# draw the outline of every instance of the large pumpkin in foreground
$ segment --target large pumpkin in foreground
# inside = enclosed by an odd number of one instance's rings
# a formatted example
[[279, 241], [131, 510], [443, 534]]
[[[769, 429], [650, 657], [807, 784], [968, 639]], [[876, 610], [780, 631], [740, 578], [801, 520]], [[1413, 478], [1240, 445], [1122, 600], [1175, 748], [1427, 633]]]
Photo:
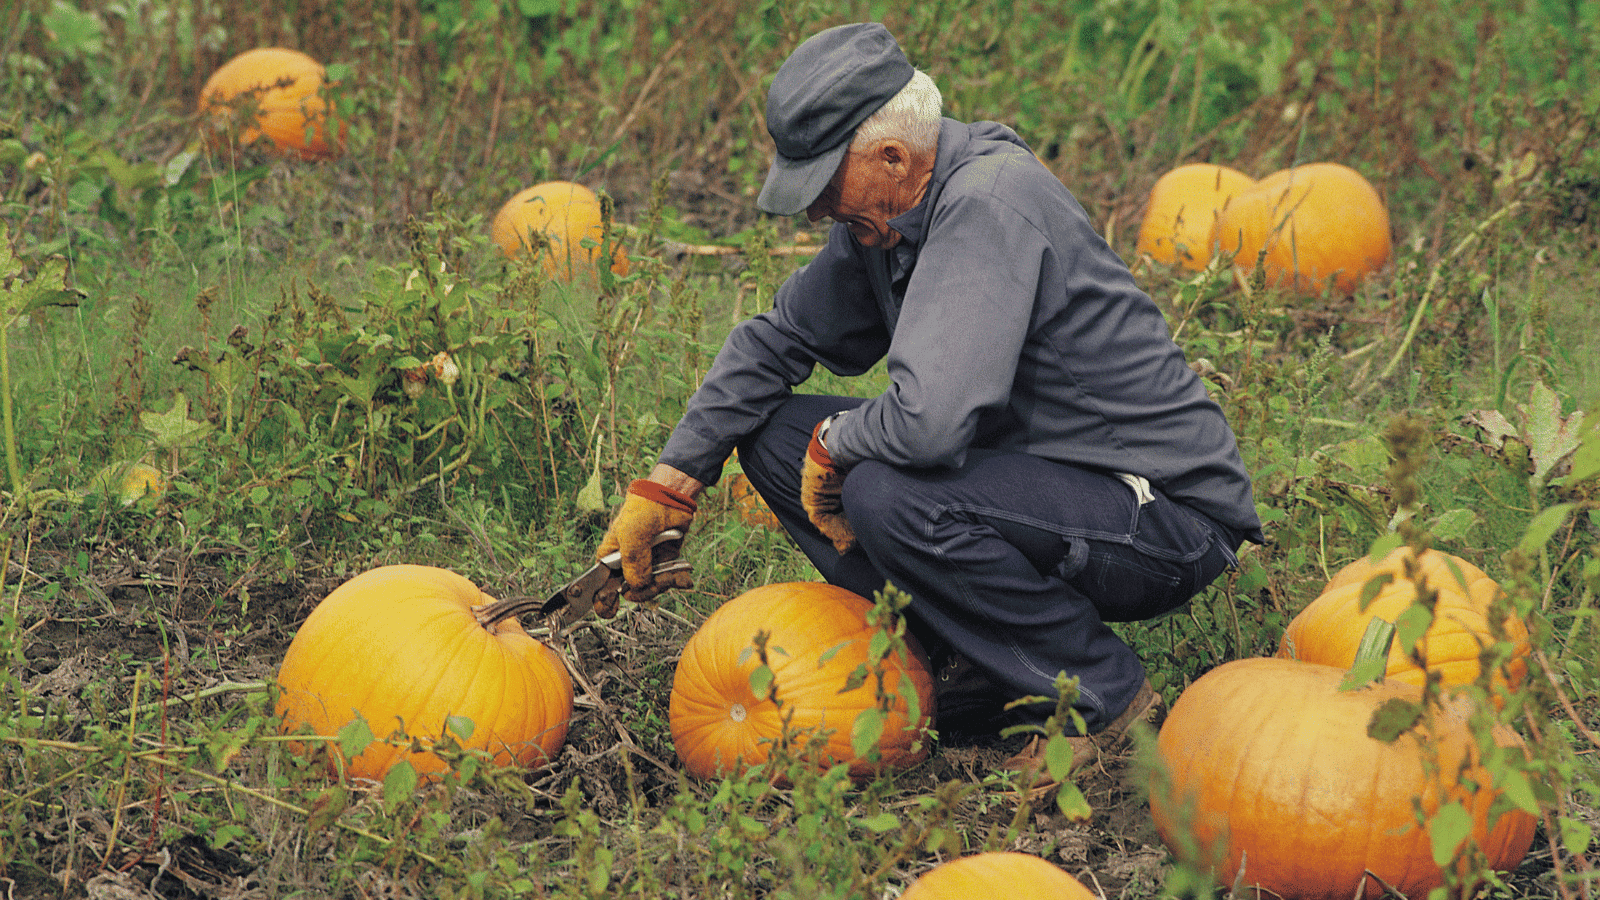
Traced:
[[[1452, 700], [1436, 711], [1431, 725], [1416, 727], [1389, 744], [1367, 736], [1373, 712], [1390, 698], [1420, 699], [1418, 687], [1385, 681], [1354, 691], [1339, 691], [1342, 669], [1276, 658], [1249, 658], [1226, 663], [1200, 677], [1177, 699], [1160, 730], [1156, 750], [1171, 782], [1151, 789], [1152, 818], [1162, 839], [1174, 853], [1211, 870], [1222, 885], [1238, 884], [1292, 900], [1345, 900], [1380, 897], [1384, 888], [1363, 874], [1368, 870], [1407, 897], [1421, 898], [1443, 883], [1443, 871], [1433, 861], [1428, 834], [1418, 827], [1412, 804], [1416, 797], [1429, 817], [1445, 802], [1460, 802], [1472, 818], [1471, 837], [1495, 870], [1512, 870], [1526, 854], [1534, 834], [1535, 816], [1513, 808], [1490, 820], [1498, 796], [1466, 724], [1466, 705]], [[1521, 753], [1522, 743], [1514, 731], [1500, 727], [1494, 737], [1502, 752]]]
[[[519, 191], [500, 208], [491, 224], [491, 237], [509, 259], [531, 251], [536, 244], [543, 243], [541, 258], [546, 271], [561, 281], [571, 281], [575, 275], [593, 274], [603, 235], [602, 212], [598, 196], [584, 185], [554, 180]], [[619, 245], [612, 245], [612, 272], [625, 276], [629, 270], [628, 258]], [[587, 240], [594, 246], [583, 246]], [[542, 242], [534, 235], [542, 235]]]
[[233, 129], [238, 126], [237, 142], [246, 146], [264, 137], [277, 150], [285, 155], [311, 160], [329, 159], [342, 152], [346, 127], [332, 117], [325, 96], [326, 79], [324, 67], [309, 55], [290, 49], [271, 47], [245, 51], [218, 68], [208, 79], [200, 93], [199, 110], [213, 137], [226, 141], [233, 138]]
[[1210, 239], [1215, 220], [1232, 198], [1254, 184], [1254, 179], [1244, 173], [1226, 166], [1201, 163], [1180, 166], [1162, 175], [1152, 187], [1138, 234], [1136, 250], [1165, 265], [1178, 265], [1196, 271], [1204, 268], [1212, 257]]
[[[752, 589], [719, 607], [689, 640], [681, 653], [670, 697], [670, 725], [677, 753], [689, 774], [705, 779], [767, 761], [774, 743], [783, 736], [786, 718], [798, 746], [814, 735], [826, 737], [820, 764], [848, 763], [852, 776], [866, 777], [882, 768], [908, 766], [926, 758], [933, 700], [931, 675], [926, 661], [914, 645], [907, 656], [889, 654], [882, 662], [885, 694], [893, 698], [877, 746], [879, 760], [857, 757], [852, 748], [852, 730], [859, 715], [877, 706], [876, 681], [870, 674], [863, 685], [845, 691], [852, 673], [867, 662], [875, 629], [866, 619], [872, 603], [843, 588], [820, 583], [780, 583]], [[752, 691], [750, 675], [759, 665], [753, 638], [761, 631], [768, 632], [767, 651], [777, 703]], [[914, 712], [907, 701], [908, 692], [917, 699]]]
[[[1363, 556], [1336, 573], [1320, 595], [1290, 621], [1277, 655], [1344, 668], [1350, 667], [1369, 621], [1376, 617], [1392, 623], [1415, 601], [1417, 584], [1406, 576], [1405, 565], [1411, 549], [1401, 546], [1374, 563]], [[1432, 624], [1415, 646], [1426, 663], [1421, 668], [1398, 642], [1391, 647], [1385, 675], [1391, 679], [1421, 686], [1429, 669], [1439, 671], [1443, 685], [1469, 684], [1479, 676], [1481, 650], [1497, 641], [1489, 625], [1490, 606], [1500, 593], [1499, 585], [1478, 567], [1456, 556], [1429, 549], [1417, 558], [1419, 577], [1438, 593]], [[1531, 649], [1528, 627], [1512, 614], [1503, 619], [1503, 633], [1512, 646], [1510, 657], [1496, 674], [1495, 683], [1515, 687], [1525, 681]], [[1362, 609], [1365, 584], [1384, 574], [1392, 577]]]
[[[412, 564], [379, 567], [352, 578], [328, 595], [307, 618], [292, 641], [278, 674], [280, 693], [276, 710], [287, 733], [307, 730], [318, 735], [334, 735], [360, 716], [380, 740], [394, 733], [419, 738], [426, 745], [444, 734], [449, 718], [471, 720], [471, 735], [463, 738], [458, 728], [450, 729], [464, 747], [489, 752], [497, 764], [537, 768], [553, 759], [564, 741], [574, 701], [570, 678], [557, 654], [529, 636], [514, 617], [486, 625], [480, 622], [482, 609], [494, 600], [463, 576], [443, 569]], [[445, 762], [429, 751], [413, 752], [379, 740], [343, 764], [348, 776], [380, 781], [394, 763], [407, 758], [420, 773], [443, 771]]]
[[1058, 867], [1039, 857], [1017, 852], [986, 852], [945, 862], [922, 874], [901, 895], [900, 900], [986, 900], [990, 898], [1011, 897], [1028, 900], [1097, 900], [1096, 895]]
[[1235, 195], [1218, 216], [1208, 245], [1234, 254], [1234, 267], [1242, 281], [1254, 270], [1260, 250], [1267, 248], [1263, 262], [1268, 286], [1308, 294], [1320, 294], [1330, 283], [1341, 294], [1352, 294], [1366, 277], [1387, 265], [1392, 251], [1389, 219], [1385, 205], [1372, 185], [1354, 169], [1334, 163], [1315, 163], [1275, 172]]

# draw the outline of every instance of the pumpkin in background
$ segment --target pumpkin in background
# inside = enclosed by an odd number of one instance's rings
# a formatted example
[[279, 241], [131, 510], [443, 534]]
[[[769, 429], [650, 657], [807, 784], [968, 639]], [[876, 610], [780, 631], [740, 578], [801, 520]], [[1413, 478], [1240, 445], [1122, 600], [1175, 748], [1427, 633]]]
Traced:
[[122, 506], [129, 506], [146, 497], [157, 499], [166, 491], [168, 484], [166, 477], [155, 467], [140, 460], [108, 464], [97, 473], [91, 481], [85, 493], [115, 497]]
[[264, 136], [280, 153], [308, 160], [330, 159], [342, 153], [346, 129], [345, 124], [332, 119], [325, 96], [325, 68], [313, 58], [296, 50], [272, 47], [249, 50], [228, 61], [210, 76], [201, 91], [199, 110], [213, 138], [228, 139], [237, 125], [239, 145], [250, 145]]
[[[393, 565], [369, 570], [340, 585], [316, 607], [297, 632], [279, 669], [277, 710], [287, 734], [306, 729], [317, 735], [333, 735], [360, 716], [379, 739], [398, 733], [421, 739], [424, 746], [444, 734], [448, 718], [465, 718], [473, 723], [469, 737], [450, 730], [464, 748], [487, 751], [498, 765], [536, 767], [552, 761], [564, 741], [574, 704], [571, 680], [557, 654], [528, 635], [514, 617], [494, 620], [510, 603], [489, 607], [494, 601], [468, 579], [450, 571], [429, 566]], [[343, 764], [348, 776], [380, 781], [395, 762], [407, 758], [420, 774], [444, 770], [445, 761], [428, 751], [414, 752], [378, 740]], [[329, 750], [339, 756], [337, 742]]]
[[[874, 677], [852, 690], [844, 690], [852, 673], [868, 659], [869, 645], [877, 631], [866, 617], [873, 604], [848, 590], [823, 583], [792, 582], [758, 587], [727, 602], [711, 614], [683, 648], [674, 678], [668, 711], [676, 753], [691, 776], [710, 778], [769, 760], [772, 744], [783, 736], [785, 716], [790, 716], [791, 733], [801, 744], [812, 736], [826, 735], [822, 764], [848, 763], [852, 777], [864, 778], [881, 769], [913, 765], [926, 757], [933, 698], [931, 673], [923, 655], [913, 643], [907, 658], [892, 653], [883, 660], [885, 692], [894, 698], [877, 745], [879, 760], [859, 759], [852, 750], [852, 730], [859, 714], [876, 706]], [[753, 692], [749, 676], [760, 665], [753, 638], [766, 630], [768, 661], [777, 702]], [[918, 709], [913, 717], [903, 692], [908, 688], [915, 693]]]
[[[1364, 556], [1338, 571], [1319, 596], [1290, 621], [1277, 655], [1346, 669], [1352, 664], [1365, 629], [1374, 616], [1391, 623], [1416, 600], [1416, 584], [1406, 578], [1404, 565], [1411, 551], [1402, 545], [1374, 563]], [[1418, 667], [1405, 648], [1397, 643], [1390, 648], [1385, 677], [1421, 687], [1429, 669], [1439, 671], [1444, 685], [1470, 684], [1479, 676], [1481, 648], [1497, 641], [1488, 625], [1490, 606], [1500, 593], [1499, 585], [1479, 568], [1458, 557], [1430, 549], [1417, 559], [1422, 579], [1439, 593], [1432, 624], [1417, 645], [1427, 665]], [[1513, 645], [1512, 655], [1494, 680], [1511, 688], [1521, 685], [1526, 678], [1531, 647], [1526, 623], [1512, 614], [1504, 619], [1504, 635]], [[1370, 579], [1386, 573], [1392, 577], [1362, 609], [1363, 590]]]
[[[748, 525], [763, 527], [769, 529], [782, 530], [781, 524], [768, 505], [742, 472], [733, 472], [724, 479], [724, 483], [741, 521]], [[733, 458], [737, 462], [737, 451]]]
[[1335, 163], [1315, 163], [1275, 172], [1235, 195], [1217, 217], [1208, 246], [1234, 254], [1234, 269], [1242, 282], [1255, 268], [1259, 252], [1265, 247], [1264, 267], [1268, 286], [1310, 294], [1322, 293], [1331, 278], [1334, 289], [1346, 295], [1354, 292], [1366, 277], [1387, 265], [1392, 251], [1389, 218], [1385, 205], [1372, 185], [1354, 169]]
[[[1406, 897], [1424, 897], [1443, 882], [1443, 871], [1433, 861], [1428, 834], [1418, 827], [1412, 799], [1416, 797], [1430, 818], [1444, 800], [1460, 802], [1472, 818], [1471, 837], [1496, 871], [1513, 870], [1525, 855], [1535, 833], [1535, 816], [1512, 807], [1490, 824], [1490, 810], [1498, 798], [1467, 726], [1468, 705], [1453, 699], [1434, 709], [1431, 723], [1417, 726], [1389, 744], [1367, 736], [1374, 711], [1392, 697], [1418, 702], [1422, 692], [1414, 686], [1385, 680], [1354, 691], [1340, 691], [1343, 669], [1285, 659], [1251, 658], [1224, 663], [1196, 680], [1173, 705], [1159, 733], [1156, 750], [1170, 780], [1151, 789], [1152, 818], [1163, 841], [1176, 854], [1213, 871], [1220, 885], [1231, 885], [1243, 865], [1242, 887], [1265, 889], [1289, 900], [1352, 900], [1368, 869]], [[1493, 733], [1498, 745], [1522, 753], [1517, 733], [1502, 726]], [[1382, 897], [1384, 888], [1367, 878], [1363, 897]], [[1430, 776], [1430, 756], [1439, 764]]]
[[986, 852], [945, 862], [922, 874], [901, 895], [900, 900], [981, 900], [985, 898], [1014, 897], [1030, 900], [1097, 900], [1097, 896], [1060, 868], [1039, 857], [1017, 852]]
[[1221, 165], [1196, 163], [1177, 167], [1161, 176], [1152, 188], [1138, 234], [1136, 250], [1164, 265], [1180, 265], [1192, 271], [1203, 269], [1211, 259], [1211, 235], [1215, 220], [1232, 197], [1254, 185], [1254, 179], [1240, 171]]
[[[491, 237], [508, 258], [514, 258], [534, 247], [533, 233], [541, 233], [550, 245], [541, 252], [544, 268], [555, 278], [569, 283], [576, 274], [593, 273], [603, 235], [601, 207], [598, 196], [586, 186], [566, 181], [552, 181], [521, 190], [502, 206], [491, 222]], [[621, 246], [615, 244], [610, 248], [613, 255], [611, 270], [621, 277], [629, 272], [628, 259]], [[592, 247], [584, 247], [585, 240], [594, 243]]]

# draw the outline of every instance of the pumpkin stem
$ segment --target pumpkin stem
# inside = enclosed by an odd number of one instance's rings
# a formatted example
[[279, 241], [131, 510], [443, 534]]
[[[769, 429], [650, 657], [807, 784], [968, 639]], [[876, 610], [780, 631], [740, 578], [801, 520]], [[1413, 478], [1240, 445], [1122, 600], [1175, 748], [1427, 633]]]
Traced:
[[1395, 633], [1395, 625], [1375, 615], [1369, 621], [1360, 641], [1353, 661], [1340, 685], [1340, 690], [1354, 690], [1382, 680], [1387, 668], [1388, 657]]
[[507, 619], [537, 610], [543, 603], [543, 599], [536, 596], [518, 596], [498, 600], [494, 602], [473, 608], [474, 617], [481, 626], [487, 629]]

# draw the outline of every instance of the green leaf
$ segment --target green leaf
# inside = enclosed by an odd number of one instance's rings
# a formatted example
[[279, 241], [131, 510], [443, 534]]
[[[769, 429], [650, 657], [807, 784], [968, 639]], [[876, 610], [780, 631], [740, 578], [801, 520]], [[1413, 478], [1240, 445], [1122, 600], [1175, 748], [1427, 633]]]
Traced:
[[900, 819], [892, 813], [885, 811], [869, 817], [859, 817], [851, 819], [851, 823], [877, 834], [883, 834], [900, 827]]
[[1057, 734], [1050, 737], [1045, 746], [1045, 759], [1047, 771], [1053, 779], [1065, 782], [1071, 773], [1072, 768], [1073, 748], [1070, 742], [1065, 736]]
[[775, 675], [768, 665], [760, 665], [751, 671], [749, 678], [750, 690], [759, 698], [768, 698], [773, 681]]
[[596, 896], [602, 895], [607, 889], [614, 861], [614, 854], [609, 848], [601, 846], [595, 849], [593, 864], [589, 871], [587, 879], [591, 895]]
[[313, 801], [309, 810], [307, 826], [311, 831], [318, 831], [331, 826], [348, 807], [348, 791], [341, 786], [333, 786], [322, 791]]
[[182, 391], [175, 393], [172, 407], [167, 413], [159, 414], [152, 411], [144, 411], [139, 414], [140, 425], [155, 436], [155, 443], [162, 448], [180, 447], [195, 443], [213, 430], [213, 426], [207, 422], [189, 419], [189, 401]]
[[446, 716], [445, 724], [447, 729], [459, 739], [463, 741], [470, 739], [475, 729], [475, 722], [469, 717], [456, 715]]
[[401, 802], [409, 798], [418, 786], [418, 773], [408, 760], [401, 759], [392, 766], [385, 777], [383, 787], [383, 799], [385, 808], [392, 810]]
[[1583, 481], [1600, 475], [1600, 416], [1592, 416], [1586, 423], [1580, 438], [1581, 444], [1572, 457], [1571, 469], [1562, 482], [1562, 487], [1574, 488]]
[[1395, 641], [1409, 653], [1421, 642], [1434, 620], [1433, 613], [1425, 606], [1419, 603], [1414, 603], [1397, 615], [1395, 623]]
[[1562, 503], [1550, 507], [1542, 511], [1530, 522], [1518, 547], [1519, 551], [1531, 556], [1536, 555], [1561, 527], [1576, 505], [1571, 503]]
[[1438, 541], [1445, 543], [1457, 543], [1465, 538], [1478, 521], [1478, 515], [1470, 509], [1458, 508], [1444, 513], [1434, 519], [1431, 524], [1429, 530]]
[[1367, 727], [1368, 737], [1387, 743], [1392, 742], [1402, 734], [1415, 726], [1422, 716], [1422, 710], [1419, 704], [1396, 697], [1385, 701], [1374, 713]]
[[865, 758], [869, 752], [877, 746], [886, 725], [886, 714], [881, 709], [874, 707], [862, 711], [856, 718], [852, 728], [851, 743], [852, 751], [857, 757]]
[[1559, 817], [1559, 827], [1563, 845], [1569, 855], [1575, 856], [1586, 852], [1592, 841], [1593, 831], [1592, 826], [1584, 822], [1564, 817]]
[[588, 512], [600, 512], [606, 509], [602, 480], [600, 472], [597, 468], [591, 475], [584, 487], [579, 492], [576, 499], [578, 507], [582, 510]]
[[345, 757], [350, 758], [358, 755], [374, 742], [375, 737], [368, 724], [363, 718], [357, 718], [341, 728], [338, 733], [339, 749]]
[[1428, 823], [1428, 828], [1433, 857], [1436, 864], [1441, 867], [1447, 866], [1470, 835], [1473, 825], [1472, 816], [1458, 801], [1440, 806]]
[[1064, 781], [1056, 791], [1056, 803], [1058, 808], [1070, 821], [1079, 822], [1085, 822], [1091, 819], [1093, 815], [1093, 810], [1077, 784], [1070, 781]]
[[1539, 805], [1531, 784], [1523, 771], [1506, 768], [1499, 771], [1496, 781], [1504, 796], [1521, 810], [1531, 815], [1538, 815]]
[[1577, 434], [1583, 423], [1583, 412], [1577, 411], [1565, 419], [1561, 414], [1561, 401], [1556, 392], [1541, 382], [1536, 382], [1531, 389], [1528, 403], [1518, 406], [1524, 421], [1524, 435], [1534, 467], [1534, 480], [1543, 485], [1552, 470], [1567, 456], [1575, 451], [1580, 443]]

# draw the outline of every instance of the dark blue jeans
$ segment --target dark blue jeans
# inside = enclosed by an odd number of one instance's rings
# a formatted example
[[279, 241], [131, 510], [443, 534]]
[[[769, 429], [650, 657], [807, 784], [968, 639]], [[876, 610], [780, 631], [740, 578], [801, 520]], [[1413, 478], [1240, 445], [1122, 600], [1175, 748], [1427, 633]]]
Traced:
[[907, 622], [936, 658], [946, 649], [962, 654], [1011, 697], [1053, 694], [1057, 671], [1080, 677], [1078, 708], [1092, 733], [1106, 726], [1128, 706], [1146, 676], [1139, 659], [1105, 623], [1148, 619], [1179, 608], [1236, 561], [1240, 537], [1204, 516], [1160, 496], [1141, 505], [1133, 489], [1112, 474], [1059, 463], [1020, 453], [972, 450], [960, 469], [904, 469], [869, 460], [854, 467], [846, 478], [841, 501], [859, 543], [843, 556], [809, 523], [799, 500], [799, 479], [804, 451], [816, 422], [861, 399], [797, 394], [738, 448], [741, 464], [752, 484], [825, 579], [869, 598], [888, 582], [912, 595]]

